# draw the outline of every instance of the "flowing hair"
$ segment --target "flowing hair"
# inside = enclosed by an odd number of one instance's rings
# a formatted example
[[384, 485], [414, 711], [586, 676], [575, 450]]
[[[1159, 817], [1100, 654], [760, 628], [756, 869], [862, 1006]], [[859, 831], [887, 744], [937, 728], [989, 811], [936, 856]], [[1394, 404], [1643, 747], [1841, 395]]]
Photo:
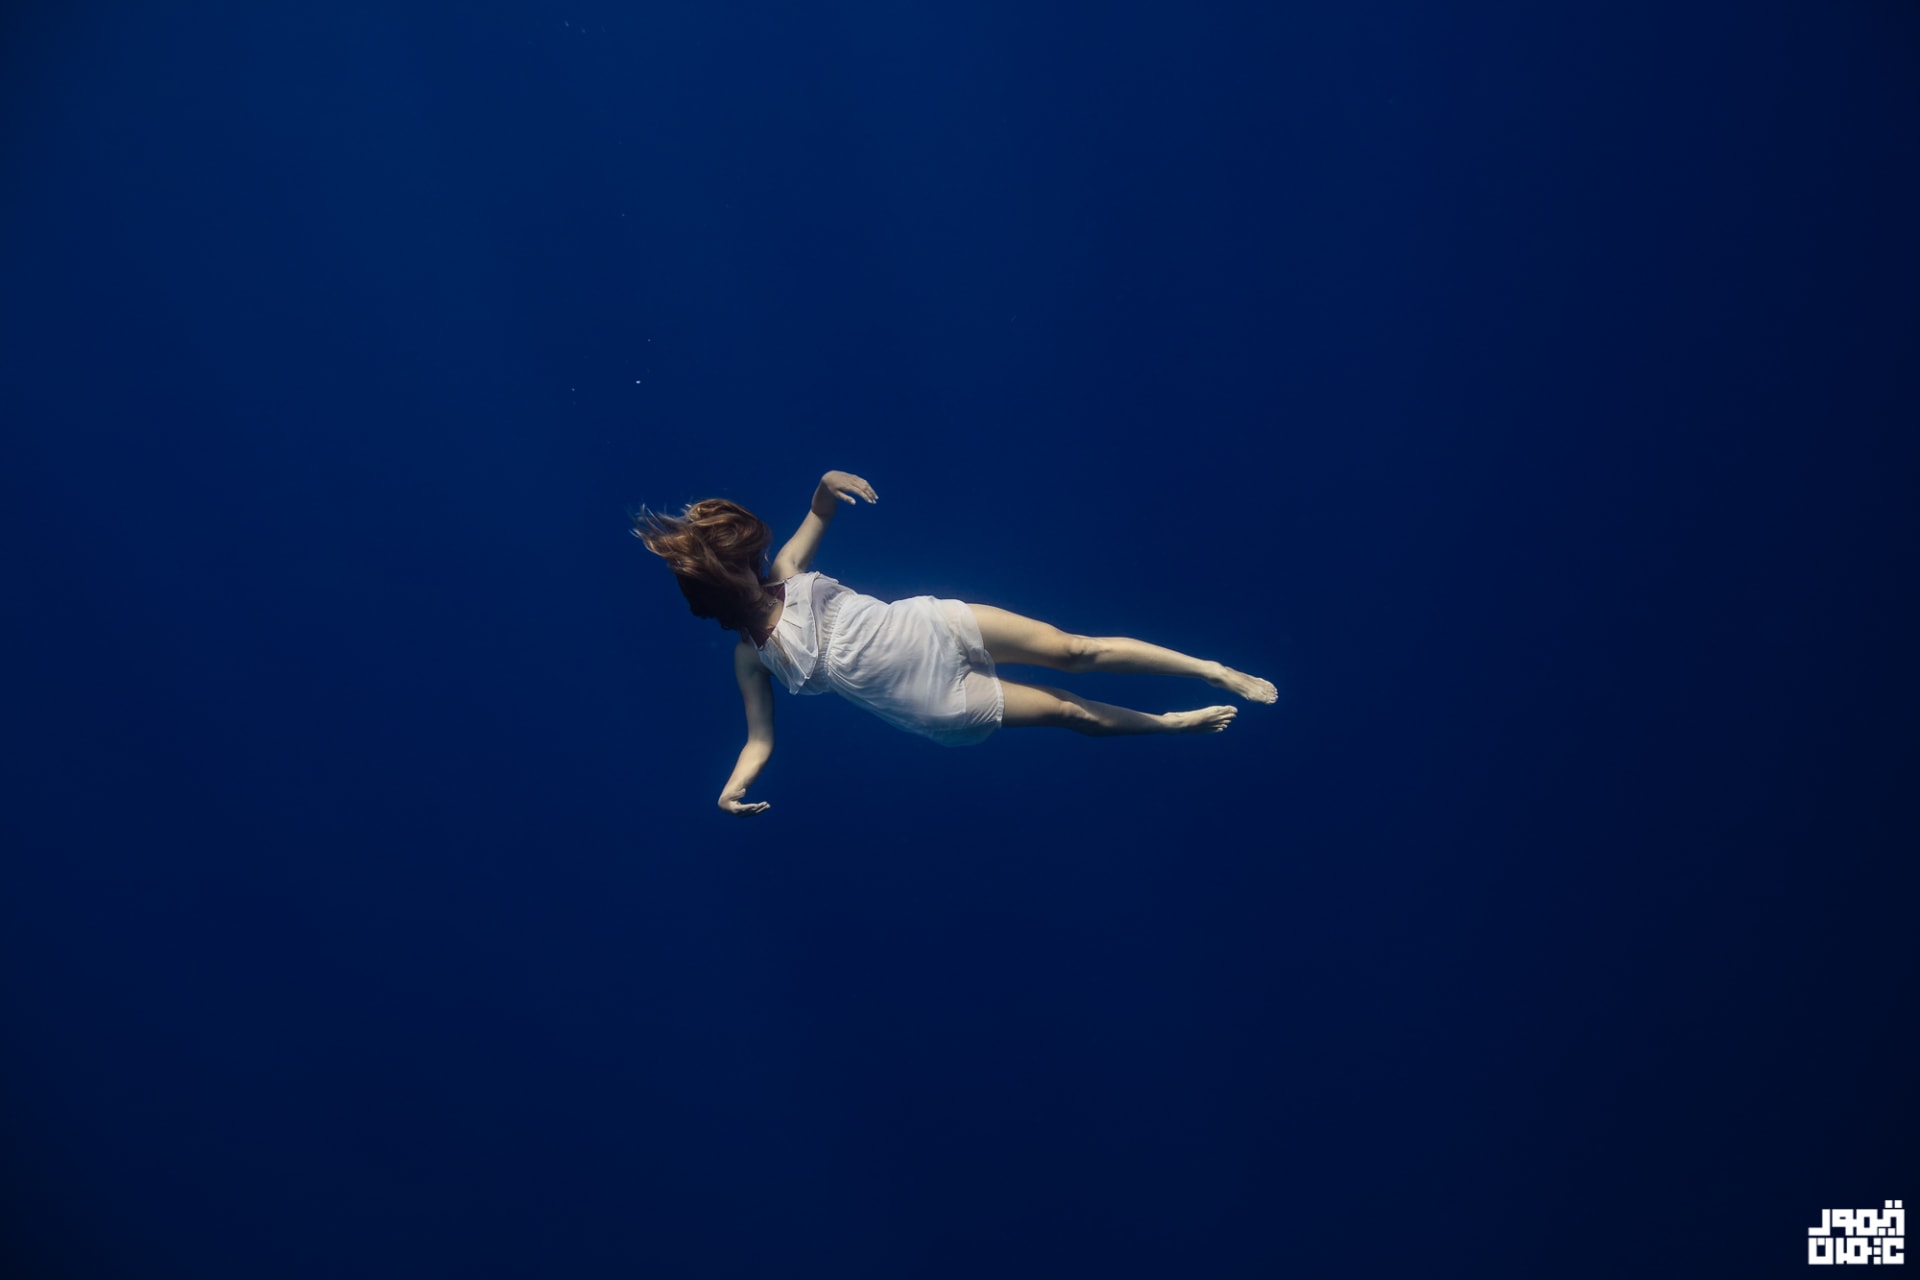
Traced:
[[773, 539], [771, 528], [744, 508], [725, 499], [709, 499], [688, 504], [678, 516], [649, 511], [644, 505], [627, 513], [634, 526], [632, 533], [653, 553], [666, 561], [695, 617], [716, 619], [722, 630], [734, 631], [749, 627], [763, 597], [762, 560]]

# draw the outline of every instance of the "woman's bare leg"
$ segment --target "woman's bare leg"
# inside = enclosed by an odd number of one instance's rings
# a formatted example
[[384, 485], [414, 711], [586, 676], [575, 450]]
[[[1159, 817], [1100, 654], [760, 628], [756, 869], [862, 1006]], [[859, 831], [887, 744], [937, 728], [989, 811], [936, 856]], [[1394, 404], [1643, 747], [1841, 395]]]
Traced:
[[1230, 725], [1238, 710], [1231, 706], [1214, 706], [1190, 711], [1153, 714], [1105, 704], [1063, 690], [1002, 679], [1003, 728], [1034, 727], [1064, 727], [1093, 737], [1141, 734], [1220, 732]]
[[1210, 661], [1126, 637], [1094, 637], [1067, 633], [1050, 625], [997, 607], [970, 604], [986, 647], [995, 662], [1036, 665], [1072, 672], [1101, 671], [1118, 673], [1167, 674], [1200, 678], [1250, 701], [1268, 703], [1276, 702], [1277, 692], [1271, 683]]

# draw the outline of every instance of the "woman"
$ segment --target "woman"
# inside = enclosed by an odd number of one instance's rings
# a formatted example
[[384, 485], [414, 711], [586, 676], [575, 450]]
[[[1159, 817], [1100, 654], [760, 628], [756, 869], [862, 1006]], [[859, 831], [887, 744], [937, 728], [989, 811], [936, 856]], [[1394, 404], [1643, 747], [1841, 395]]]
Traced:
[[1274, 703], [1275, 686], [1224, 666], [1129, 638], [1079, 636], [1001, 609], [923, 596], [888, 603], [853, 591], [808, 567], [839, 503], [878, 502], [874, 489], [857, 475], [830, 470], [819, 483], [806, 518], [763, 576], [760, 563], [773, 538], [768, 526], [743, 508], [720, 498], [693, 503], [675, 517], [640, 509], [632, 533], [670, 566], [693, 613], [740, 634], [734, 666], [745, 704], [750, 734], [718, 803], [724, 811], [743, 816], [765, 812], [768, 802], [748, 803], [744, 797], [773, 751], [772, 674], [796, 695], [836, 692], [900, 728], [955, 746], [976, 743], [1000, 727], [1062, 726], [1087, 735], [1218, 732], [1238, 713], [1231, 705], [1155, 715], [1100, 703], [1063, 690], [997, 677], [996, 663], [1032, 664], [1061, 670], [1175, 674], [1197, 677], [1250, 701]]

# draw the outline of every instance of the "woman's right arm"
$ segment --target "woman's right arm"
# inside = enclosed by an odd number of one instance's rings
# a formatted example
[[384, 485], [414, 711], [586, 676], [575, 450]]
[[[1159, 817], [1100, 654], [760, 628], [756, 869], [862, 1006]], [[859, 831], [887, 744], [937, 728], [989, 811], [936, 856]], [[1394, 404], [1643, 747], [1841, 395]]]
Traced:
[[830, 471], [823, 476], [812, 498], [808, 515], [794, 535], [776, 555], [770, 570], [772, 581], [780, 581], [808, 570], [824, 533], [836, 513], [839, 502], [856, 503], [856, 495], [872, 503], [877, 502], [877, 494], [863, 478], [841, 471]]
[[757, 652], [749, 642], [742, 640], [735, 650], [735, 669], [745, 705], [749, 731], [748, 740], [718, 801], [722, 811], [742, 816], [764, 813], [770, 806], [767, 802], [745, 803], [746, 793], [770, 757], [773, 749], [773, 700], [769, 674], [760, 663]]

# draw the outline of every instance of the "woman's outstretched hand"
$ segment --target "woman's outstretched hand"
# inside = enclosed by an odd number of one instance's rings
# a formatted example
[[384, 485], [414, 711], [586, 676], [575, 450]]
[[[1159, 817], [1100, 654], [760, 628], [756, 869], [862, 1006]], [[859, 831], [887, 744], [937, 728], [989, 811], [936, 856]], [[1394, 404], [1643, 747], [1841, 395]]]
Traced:
[[730, 796], [722, 796], [718, 803], [725, 812], [740, 816], [752, 816], [766, 811], [770, 806], [768, 802], [747, 803], [740, 799]]
[[851, 504], [856, 503], [858, 497], [863, 497], [870, 503], [877, 503], [877, 494], [865, 480], [855, 475], [842, 471], [830, 471], [823, 476], [821, 483], [837, 498]]

